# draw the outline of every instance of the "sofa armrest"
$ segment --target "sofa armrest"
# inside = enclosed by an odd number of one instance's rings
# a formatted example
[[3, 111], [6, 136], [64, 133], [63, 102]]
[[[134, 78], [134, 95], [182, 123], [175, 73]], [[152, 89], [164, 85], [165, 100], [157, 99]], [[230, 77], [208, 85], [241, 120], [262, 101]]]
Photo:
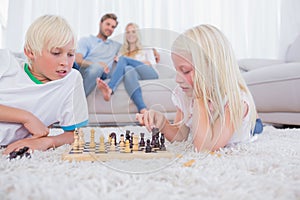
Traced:
[[255, 70], [255, 69], [263, 67], [272, 65], [283, 64], [284, 62], [283, 60], [269, 59], [240, 59], [239, 61], [238, 59], [238, 64], [241, 70], [245, 72]]

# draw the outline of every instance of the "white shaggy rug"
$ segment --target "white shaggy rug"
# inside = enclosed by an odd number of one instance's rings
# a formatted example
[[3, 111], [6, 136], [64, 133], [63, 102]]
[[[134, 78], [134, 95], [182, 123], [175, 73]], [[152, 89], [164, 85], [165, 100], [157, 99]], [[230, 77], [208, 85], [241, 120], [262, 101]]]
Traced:
[[[135, 160], [123, 161], [117, 160], [106, 162], [70, 162], [61, 160], [61, 155], [70, 147], [66, 145], [46, 152], [34, 152], [31, 159], [23, 158], [9, 161], [5, 156], [0, 157], [0, 199], [53, 199], [57, 200], [64, 199], [86, 199], [90, 200], [99, 199], [211, 199], [300, 199], [300, 129], [276, 129], [268, 125], [255, 142], [247, 144], [241, 144], [234, 147], [224, 149], [213, 154], [201, 153], [194, 153], [186, 143], [166, 144], [168, 149], [177, 152], [184, 152], [182, 157], [177, 159], [141, 160]], [[127, 129], [137, 133], [147, 131], [142, 127], [122, 127], [120, 128], [96, 128], [96, 139], [99, 134], [107, 134], [113, 131], [118, 134]], [[196, 160], [191, 166], [185, 166], [185, 162]], [[51, 134], [58, 134], [60, 129], [53, 129]]]

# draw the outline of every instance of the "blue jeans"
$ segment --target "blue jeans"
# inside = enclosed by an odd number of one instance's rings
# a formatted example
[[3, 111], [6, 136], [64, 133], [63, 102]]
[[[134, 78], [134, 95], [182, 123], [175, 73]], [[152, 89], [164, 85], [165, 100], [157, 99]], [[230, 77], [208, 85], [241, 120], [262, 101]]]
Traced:
[[81, 74], [83, 79], [83, 84], [86, 97], [87, 96], [93, 91], [96, 86], [96, 78], [99, 77], [103, 80], [106, 80], [104, 79], [108, 78], [108, 74], [104, 73], [104, 69], [97, 63], [93, 63], [95, 64], [90, 65], [87, 67], [80, 67], [79, 71], [80, 71]]
[[120, 56], [116, 67], [111, 77], [111, 79], [108, 84], [108, 85], [112, 90], [114, 92], [123, 79], [124, 80], [124, 84], [126, 91], [134, 103], [137, 107], [138, 111], [142, 110], [142, 109], [146, 108], [146, 106], [144, 102], [142, 97], [142, 93], [139, 82], [137, 81], [141, 80], [158, 79], [158, 75], [154, 68], [139, 61], [128, 57]]
[[263, 131], [263, 123], [261, 119], [259, 118], [257, 118], [256, 121], [255, 127], [252, 134], [254, 135], [257, 134], [261, 134]]

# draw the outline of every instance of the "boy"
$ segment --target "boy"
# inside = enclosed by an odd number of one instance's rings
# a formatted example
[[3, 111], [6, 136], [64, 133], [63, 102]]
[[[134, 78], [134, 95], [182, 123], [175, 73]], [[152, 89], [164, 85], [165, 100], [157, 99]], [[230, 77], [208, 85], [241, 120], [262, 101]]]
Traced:
[[[50, 15], [45, 15], [37, 19], [29, 28], [26, 34], [24, 52], [28, 59], [28, 63], [20, 63], [6, 50], [0, 50], [0, 59], [2, 63], [0, 71], [0, 145], [8, 145], [3, 154], [7, 154], [26, 146], [33, 150], [46, 150], [52, 147], [57, 147], [67, 143], [73, 143], [73, 129], [87, 125], [88, 121], [87, 103], [84, 92], [81, 74], [72, 68], [75, 57], [76, 38], [69, 24], [62, 17]], [[64, 133], [56, 136], [48, 136], [49, 132], [49, 127], [57, 121], [64, 131]]]

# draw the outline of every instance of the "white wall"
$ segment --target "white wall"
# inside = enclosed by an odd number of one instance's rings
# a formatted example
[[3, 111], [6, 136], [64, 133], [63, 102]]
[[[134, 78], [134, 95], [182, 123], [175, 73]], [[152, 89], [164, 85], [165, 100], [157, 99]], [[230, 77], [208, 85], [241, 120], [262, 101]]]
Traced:
[[[153, 42], [160, 47], [167, 48], [174, 36], [190, 27], [204, 23], [209, 23], [215, 25], [223, 31], [231, 42], [238, 58], [252, 57], [279, 58], [290, 42], [292, 42], [300, 30], [290, 28], [299, 24], [300, 13], [298, 15], [300, 0], [202, 0], [10, 0], [9, 3], [7, 26], [3, 32], [7, 35], [0, 47], [3, 48], [8, 48], [14, 51], [22, 51], [24, 40], [26, 30], [33, 20], [39, 16], [45, 14], [59, 14], [66, 18], [71, 24], [78, 36], [78, 38], [92, 34], [96, 35], [98, 31], [98, 25], [100, 17], [107, 12], [113, 12], [117, 14], [120, 23], [113, 36], [120, 39], [125, 27], [128, 22], [134, 22], [147, 32], [148, 36], [143, 39], [152, 44]], [[164, 33], [163, 39], [156, 39], [155, 35]]]

